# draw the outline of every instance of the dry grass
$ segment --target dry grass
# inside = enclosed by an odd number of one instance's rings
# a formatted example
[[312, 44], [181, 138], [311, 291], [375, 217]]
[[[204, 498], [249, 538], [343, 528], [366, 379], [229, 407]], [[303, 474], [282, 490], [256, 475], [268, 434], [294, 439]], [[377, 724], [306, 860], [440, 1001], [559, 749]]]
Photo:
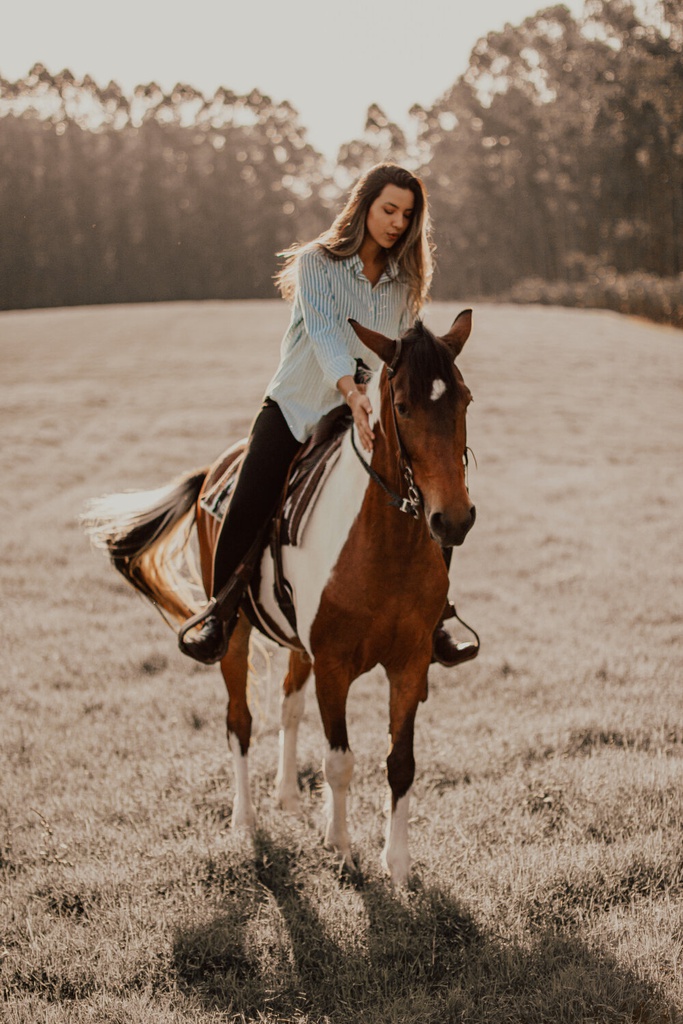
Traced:
[[[358, 758], [350, 811], [358, 871], [343, 878], [320, 845], [320, 726], [312, 699], [303, 726], [300, 779], [304, 798], [301, 822], [273, 810], [280, 652], [272, 656], [273, 684], [258, 687], [259, 733], [252, 757], [260, 830], [251, 841], [227, 831], [232, 788], [225, 741], [221, 674], [183, 660], [157, 614], [129, 592], [80, 535], [75, 519], [86, 498], [107, 491], [151, 486], [213, 458], [226, 442], [245, 432], [276, 357], [286, 311], [277, 303], [207, 303], [1, 314], [3, 493], [1, 499], [4, 674], [0, 726], [0, 952], [1, 1018], [9, 1024], [175, 1024], [180, 1021], [397, 1022], [662, 1022], [683, 1019], [683, 718], [681, 710], [680, 537], [683, 337], [678, 332], [605, 313], [495, 307], [475, 310], [475, 332], [461, 363], [475, 397], [469, 435], [480, 466], [470, 474], [479, 522], [456, 560], [458, 606], [484, 636], [481, 657], [456, 673], [434, 670], [430, 698], [418, 715], [411, 890], [394, 895], [380, 874], [387, 692], [379, 672], [357, 681], [350, 699], [350, 735]], [[427, 319], [437, 329], [447, 326], [456, 307], [436, 304]]]

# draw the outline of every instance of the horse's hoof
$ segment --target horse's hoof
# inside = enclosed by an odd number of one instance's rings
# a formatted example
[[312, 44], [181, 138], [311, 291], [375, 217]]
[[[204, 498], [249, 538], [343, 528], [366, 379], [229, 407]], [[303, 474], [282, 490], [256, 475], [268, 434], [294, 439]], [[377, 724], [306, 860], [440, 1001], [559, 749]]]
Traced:
[[327, 847], [327, 848], [334, 856], [340, 873], [353, 873], [357, 871], [357, 866], [352, 856], [350, 849], [346, 851], [343, 851], [337, 848]]
[[403, 855], [389, 852], [385, 848], [382, 853], [381, 858], [381, 866], [385, 873], [389, 875], [390, 881], [395, 888], [405, 888], [408, 883], [408, 879], [410, 871], [410, 858], [408, 854]]
[[253, 810], [243, 810], [235, 808], [232, 815], [231, 822], [231, 828], [233, 832], [252, 832], [256, 827], [256, 816]]
[[298, 792], [286, 792], [277, 794], [277, 805], [279, 809], [287, 813], [297, 815], [301, 814], [301, 802]]
[[325, 835], [324, 844], [325, 849], [334, 854], [342, 866], [352, 869], [355, 867], [351, 852], [349, 839], [348, 835], [336, 835], [328, 828]]

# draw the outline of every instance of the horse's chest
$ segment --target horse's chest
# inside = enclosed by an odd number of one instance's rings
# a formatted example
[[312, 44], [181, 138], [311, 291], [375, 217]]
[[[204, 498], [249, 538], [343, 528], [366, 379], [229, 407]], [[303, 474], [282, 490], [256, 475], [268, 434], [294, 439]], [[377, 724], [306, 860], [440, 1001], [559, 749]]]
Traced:
[[403, 558], [399, 552], [375, 552], [359, 539], [357, 545], [350, 545], [342, 551], [324, 593], [332, 605], [358, 617], [379, 616], [396, 619], [414, 614], [427, 619], [431, 617], [435, 608], [440, 611], [444, 601], [447, 586], [444, 564], [427, 559], [427, 565], [413, 557]]
[[[428, 642], [445, 603], [448, 582], [445, 565], [438, 547], [429, 541], [410, 544], [402, 530], [414, 523], [385, 516], [381, 519], [366, 506], [354, 523], [323, 592], [310, 635], [312, 653], [317, 657], [321, 649], [330, 645], [363, 662], [362, 670], [395, 654], [399, 648], [409, 651], [418, 644]], [[396, 533], [396, 544], [392, 545], [390, 535], [392, 528]]]

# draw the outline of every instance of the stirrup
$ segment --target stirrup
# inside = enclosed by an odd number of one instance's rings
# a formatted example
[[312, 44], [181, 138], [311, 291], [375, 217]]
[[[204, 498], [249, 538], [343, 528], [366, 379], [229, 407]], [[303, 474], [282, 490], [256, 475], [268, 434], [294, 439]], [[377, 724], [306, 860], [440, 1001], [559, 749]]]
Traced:
[[[476, 630], [463, 620], [458, 613], [454, 604], [447, 602], [441, 619], [433, 635], [431, 664], [438, 663], [447, 668], [451, 668], [468, 661], [472, 660], [478, 656], [481, 644], [480, 638]], [[475, 641], [455, 641], [444, 627], [444, 622], [450, 618], [454, 618], [473, 635]], [[451, 649], [450, 657], [440, 657], [436, 652], [438, 632], [443, 632]]]
[[431, 663], [437, 663], [448, 668], [452, 668], [465, 662], [476, 658], [479, 652], [479, 644], [468, 641], [456, 642], [441, 624], [434, 632], [432, 643], [432, 652]]
[[206, 615], [204, 610], [204, 623], [196, 627], [194, 635], [187, 636], [187, 629], [183, 628], [182, 635], [179, 639], [178, 644], [182, 653], [205, 665], [212, 665], [222, 660], [228, 652], [231, 637], [238, 620], [237, 612], [229, 622], [215, 614]]
[[206, 606], [193, 616], [184, 622], [178, 633], [178, 643], [180, 648], [183, 649], [185, 638], [188, 632], [205, 621], [209, 616], [217, 614], [216, 613], [218, 603], [215, 597], [210, 599]]
[[451, 601], [447, 601], [442, 614], [441, 620], [441, 624], [449, 619], [454, 618], [458, 618], [455, 606]]

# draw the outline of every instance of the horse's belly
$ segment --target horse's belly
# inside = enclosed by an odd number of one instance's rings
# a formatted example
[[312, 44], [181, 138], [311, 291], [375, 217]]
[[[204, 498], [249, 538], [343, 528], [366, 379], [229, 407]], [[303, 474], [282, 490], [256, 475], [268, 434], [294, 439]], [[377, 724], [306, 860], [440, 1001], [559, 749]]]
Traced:
[[[321, 596], [332, 575], [343, 547], [361, 507], [369, 479], [349, 443], [345, 441], [339, 458], [317, 499], [308, 522], [300, 545], [296, 547], [287, 546], [282, 549], [283, 572], [293, 590], [299, 637], [310, 656], [310, 632], [320, 604]], [[273, 595], [274, 570], [270, 554], [266, 551], [261, 568], [260, 603], [287, 635], [291, 629], [276, 604]]]

